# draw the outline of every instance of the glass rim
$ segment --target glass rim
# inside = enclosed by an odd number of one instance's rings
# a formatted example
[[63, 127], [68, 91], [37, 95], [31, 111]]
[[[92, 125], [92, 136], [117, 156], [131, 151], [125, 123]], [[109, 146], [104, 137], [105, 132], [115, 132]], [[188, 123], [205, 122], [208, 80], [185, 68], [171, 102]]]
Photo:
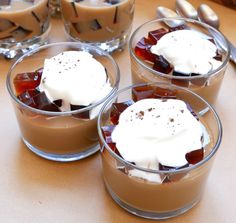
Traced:
[[[173, 84], [169, 84], [161, 82], [147, 82], [149, 83], [134, 84], [119, 90], [109, 99], [105, 102], [100, 111], [98, 117], [97, 124], [98, 134], [104, 146], [113, 157], [114, 158], [125, 165], [144, 172], [159, 174], [167, 174], [187, 172], [191, 170], [195, 169], [201, 166], [211, 159], [217, 151], [218, 150], [222, 140], [223, 131], [221, 122], [219, 117], [217, 113], [213, 107], [204, 99], [200, 96], [194, 92], [187, 89], [183, 87], [177, 86]], [[209, 154], [205, 157], [199, 162], [190, 166], [179, 169], [167, 170], [154, 170], [146, 168], [140, 167], [124, 159], [115, 153], [106, 142], [103, 136], [101, 129], [101, 122], [103, 113], [106, 109], [106, 108], [112, 100], [118, 96], [119, 94], [131, 89], [135, 87], [139, 87], [141, 86], [164, 86], [173, 87], [178, 90], [182, 90], [189, 93], [193, 95], [205, 103], [207, 107], [211, 110], [214, 116], [217, 123], [218, 131], [218, 136], [216, 142], [212, 148]]]
[[[230, 48], [227, 40], [225, 36], [220, 31], [209, 25], [200, 21], [195, 20], [186, 18], [177, 17], [173, 17], [171, 18], [163, 18], [150, 20], [144, 23], [137, 27], [130, 37], [128, 45], [129, 45], [129, 50], [130, 54], [140, 66], [144, 68], [154, 75], [158, 75], [165, 78], [181, 80], [196, 79], [204, 77], [205, 78], [216, 75], [219, 72], [224, 69], [224, 68], [227, 64], [229, 62], [230, 56]], [[199, 25], [207, 29], [212, 30], [224, 40], [226, 53], [226, 57], [220, 66], [216, 69], [207, 73], [208, 74], [202, 74], [194, 76], [175, 76], [157, 71], [146, 65], [141, 59], [137, 57], [132, 46], [133, 41], [136, 35], [144, 26], [155, 23], [162, 22], [167, 22], [172, 20], [175, 20], [186, 21], [186, 22], [194, 24], [194, 23]]]
[[[77, 42], [56, 42], [58, 43], [54, 43], [46, 44], [35, 49], [29, 51], [17, 59], [11, 66], [7, 74], [6, 82], [7, 88], [8, 91], [12, 99], [18, 104], [24, 108], [29, 110], [35, 113], [44, 115], [53, 116], [64, 116], [76, 114], [79, 114], [83, 112], [88, 111], [103, 103], [117, 91], [120, 80], [120, 70], [116, 62], [109, 53], [95, 46], [90, 45], [88, 44]], [[68, 45], [79, 48], [83, 50], [83, 48], [93, 50], [97, 52], [101, 55], [106, 57], [111, 61], [112, 65], [116, 72], [114, 83], [114, 86], [113, 86], [111, 91], [103, 98], [97, 102], [85, 107], [85, 108], [73, 110], [74, 111], [68, 111], [58, 112], [41, 110], [36, 108], [31, 107], [20, 101], [13, 92], [10, 82], [11, 82], [11, 75], [13, 70], [17, 64], [18, 64], [26, 58], [42, 50], [55, 46], [60, 47], [60, 45]]]

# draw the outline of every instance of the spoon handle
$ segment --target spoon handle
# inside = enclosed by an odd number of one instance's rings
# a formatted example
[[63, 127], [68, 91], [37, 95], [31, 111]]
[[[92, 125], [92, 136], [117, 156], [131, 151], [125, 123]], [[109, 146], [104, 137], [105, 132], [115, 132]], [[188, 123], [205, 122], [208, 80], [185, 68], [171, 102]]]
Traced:
[[227, 39], [231, 53], [230, 57], [231, 61], [233, 61], [236, 65], [236, 47], [228, 40]]

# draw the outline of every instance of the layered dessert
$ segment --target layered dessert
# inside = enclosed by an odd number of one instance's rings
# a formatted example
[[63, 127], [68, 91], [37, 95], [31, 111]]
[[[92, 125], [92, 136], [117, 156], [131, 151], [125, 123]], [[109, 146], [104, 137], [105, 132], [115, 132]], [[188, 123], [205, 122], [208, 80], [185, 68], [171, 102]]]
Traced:
[[197, 168], [194, 167], [204, 160], [209, 154], [213, 143], [212, 138], [212, 134], [204, 120], [193, 110], [188, 102], [185, 102], [177, 91], [156, 86], [147, 85], [132, 88], [132, 97], [128, 100], [116, 102], [112, 104], [109, 113], [105, 112], [104, 115], [101, 128], [102, 138], [102, 156], [104, 179], [108, 190], [113, 198], [122, 206], [133, 213], [143, 216], [152, 218], [157, 214], [158, 218], [164, 218], [172, 215], [177, 215], [179, 210], [186, 210], [193, 206], [200, 199], [209, 170], [210, 163]]
[[0, 41], [10, 43], [21, 42], [30, 39], [34, 37], [40, 36], [48, 30], [49, 26], [49, 11], [48, 0], [0, 0]]
[[134, 0], [84, 0], [80, 1], [72, 0], [61, 0], [61, 9], [65, 24], [65, 28], [67, 32], [72, 38], [87, 42], [103, 42], [110, 41], [114, 39], [123, 38], [128, 35], [130, 31], [133, 18], [134, 8]]
[[16, 111], [17, 116], [23, 137], [27, 144], [31, 145], [41, 151], [54, 154], [70, 154], [83, 152], [94, 147], [98, 142], [96, 119], [101, 106], [101, 102], [112, 90], [112, 81], [106, 67], [88, 52], [84, 51], [65, 51], [44, 61], [43, 67], [37, 69], [33, 71], [23, 73], [19, 73], [14, 77], [13, 82], [17, 99], [25, 106], [17, 106]]
[[132, 78], [134, 83], [138, 83], [154, 81], [164, 81], [188, 88], [189, 88], [210, 102], [213, 103], [219, 90], [224, 71], [221, 70], [223, 62], [225, 58], [225, 54], [219, 50], [217, 45], [213, 39], [205, 33], [199, 31], [186, 25], [182, 25], [177, 27], [171, 28], [162, 27], [162, 28], [151, 30], [144, 36], [138, 38], [139, 33], [134, 37], [136, 43], [133, 42], [132, 50], [135, 58], [131, 57], [132, 65]]

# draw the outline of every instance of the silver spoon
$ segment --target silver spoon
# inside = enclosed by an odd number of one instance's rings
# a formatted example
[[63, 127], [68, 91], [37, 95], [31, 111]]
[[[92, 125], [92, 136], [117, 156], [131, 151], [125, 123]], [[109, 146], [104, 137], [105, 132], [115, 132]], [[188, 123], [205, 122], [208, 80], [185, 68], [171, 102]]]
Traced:
[[[209, 25], [213, 26], [214, 28], [219, 29], [219, 25], [220, 25], [219, 21], [219, 17], [217, 15], [209, 6], [205, 4], [201, 4], [197, 11], [188, 1], [184, 0], [176, 0], [176, 10], [178, 14], [184, 17], [185, 17], [193, 19], [197, 19], [204, 22]], [[231, 61], [233, 61], [236, 65], [236, 47], [227, 39], [226, 39], [229, 45], [231, 53]], [[221, 37], [215, 32], [211, 34], [217, 39], [218, 39], [219, 44], [221, 41]]]
[[[172, 10], [168, 8], [160, 6], [158, 7], [157, 8], [157, 14], [158, 18], [180, 18], [180, 16]], [[168, 20], [170, 21], [166, 20], [168, 21], [163, 21], [165, 22], [167, 26], [172, 27], [174, 27], [179, 26], [184, 24], [184, 22], [180, 20]]]

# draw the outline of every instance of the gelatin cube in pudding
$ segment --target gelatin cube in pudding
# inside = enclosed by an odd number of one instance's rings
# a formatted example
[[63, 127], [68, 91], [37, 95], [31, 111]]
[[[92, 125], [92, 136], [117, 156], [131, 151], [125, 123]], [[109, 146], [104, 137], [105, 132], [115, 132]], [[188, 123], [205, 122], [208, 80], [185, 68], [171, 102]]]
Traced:
[[111, 135], [116, 126], [112, 125], [113, 126], [103, 126], [102, 129], [102, 133], [105, 140], [108, 145], [111, 149], [112, 150], [118, 155], [121, 156], [117, 148], [116, 147], [116, 143], [113, 143], [112, 140]]
[[118, 4], [120, 1], [121, 0], [104, 0], [105, 3], [112, 5]]
[[111, 135], [114, 130], [116, 126], [114, 125], [110, 125], [112, 126], [103, 126], [102, 129], [103, 136], [107, 144], [108, 143], [113, 143], [111, 137]]
[[52, 102], [55, 104], [59, 107], [63, 106], [62, 105], [62, 101], [63, 100], [59, 99]]
[[35, 89], [33, 90], [27, 90], [16, 97], [20, 100], [20, 101], [29, 106], [35, 108], [46, 111], [52, 111], [59, 112], [60, 110], [54, 103], [50, 102], [45, 93], [43, 92], [39, 92], [39, 91]]
[[169, 30], [171, 32], [179, 30], [183, 30], [188, 29], [190, 28], [185, 24], [182, 25], [174, 27], [170, 27]]
[[[82, 119], [89, 119], [90, 117], [89, 110], [86, 111], [77, 113], [78, 114], [73, 114], [74, 117]], [[70, 105], [71, 111], [82, 109], [87, 107], [88, 106], [74, 105]]]
[[114, 103], [113, 102], [111, 111], [110, 116], [110, 121], [115, 125], [117, 125], [119, 121], [119, 117], [122, 112], [128, 107], [134, 103], [132, 100], [130, 100], [120, 103]]
[[216, 56], [214, 58], [215, 60], [222, 61], [222, 56], [218, 51], [217, 49]]
[[102, 29], [102, 27], [97, 19], [93, 19], [95, 20], [90, 21], [90, 26], [89, 24], [90, 29], [96, 31], [100, 29]]
[[148, 37], [151, 41], [152, 39], [153, 44], [156, 44], [159, 39], [166, 34], [167, 34], [168, 30], [167, 32], [164, 28], [159, 28], [161, 29], [154, 30], [149, 32], [148, 35]]
[[11, 2], [11, 0], [1, 0], [0, 2], [0, 6], [9, 6]]
[[155, 87], [154, 93], [153, 94], [154, 98], [170, 99], [176, 99], [176, 94], [177, 94], [176, 90], [173, 90], [159, 87]]
[[[179, 173], [169, 174], [167, 173], [163, 181], [163, 183], [166, 183], [175, 182], [180, 180], [187, 174], [183, 172], [182, 174], [181, 172]], [[189, 166], [188, 162], [186, 165], [178, 167], [172, 167], [163, 165], [159, 163], [159, 169], [162, 170], [166, 171], [171, 170], [169, 171], [176, 170], [188, 167]]]
[[[15, 24], [7, 19], [0, 18], [0, 32], [3, 32], [8, 30], [9, 29], [13, 28], [15, 25]], [[8, 35], [7, 33], [6, 35]]]
[[204, 150], [203, 148], [201, 149], [195, 150], [188, 153], [187, 153], [185, 157], [189, 164], [195, 164], [201, 161], [202, 159], [203, 161], [204, 154]]
[[36, 103], [36, 108], [41, 110], [48, 111], [56, 112], [60, 112], [60, 110], [54, 103], [50, 102], [45, 93], [44, 92], [40, 92], [40, 93], [32, 97], [32, 100], [33, 98], [35, 105]]
[[22, 27], [19, 27], [17, 28], [13, 31], [10, 33], [13, 38], [20, 41], [21, 40], [25, 38], [31, 34], [33, 32], [30, 30], [28, 30]]
[[167, 74], [171, 72], [172, 71], [172, 67], [168, 61], [162, 56], [156, 56], [154, 61], [153, 68], [155, 70], [159, 72]]
[[144, 86], [138, 86], [133, 88], [132, 91], [132, 97], [135, 102], [143, 99], [149, 98], [153, 98], [154, 96], [154, 90], [152, 86], [146, 85]]
[[153, 44], [155, 44], [152, 41], [144, 37], [145, 38], [143, 38], [139, 41], [135, 47], [135, 49], [134, 50], [136, 55], [144, 60], [148, 61], [153, 63], [154, 62], [156, 57], [158, 56], [156, 55], [152, 53], [151, 53], [150, 49], [152, 45]]
[[[171, 83], [177, 85], [177, 86], [188, 87], [190, 82], [190, 80], [188, 79], [179, 79], [173, 78], [172, 80], [171, 78]], [[191, 75], [182, 73], [174, 71], [173, 71], [172, 75], [175, 76], [179, 77], [178, 76], [188, 77]]]
[[32, 90], [36, 88], [37, 88], [40, 83], [42, 72], [43, 71], [36, 71], [38, 72], [21, 73], [16, 75], [16, 76], [13, 81], [14, 85], [17, 95], [18, 95], [28, 90]]
[[32, 107], [36, 108], [37, 106], [33, 99], [33, 97], [40, 93], [38, 90], [28, 90], [24, 92], [17, 96], [18, 99], [25, 104]]

